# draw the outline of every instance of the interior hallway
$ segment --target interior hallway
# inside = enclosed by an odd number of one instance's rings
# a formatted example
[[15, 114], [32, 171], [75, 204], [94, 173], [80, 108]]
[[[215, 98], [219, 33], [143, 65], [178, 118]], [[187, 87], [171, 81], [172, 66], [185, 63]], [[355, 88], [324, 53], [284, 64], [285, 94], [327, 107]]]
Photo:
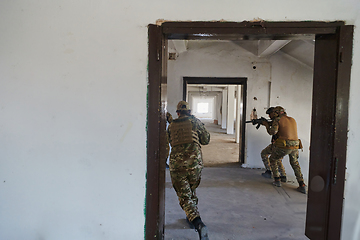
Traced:
[[[203, 171], [201, 183], [196, 192], [199, 198], [199, 210], [202, 218], [209, 230], [209, 236], [211, 240], [284, 240], [291, 239], [304, 240], [309, 239], [304, 235], [305, 229], [306, 205], [307, 196], [296, 191], [297, 186], [290, 183], [283, 184], [281, 188], [272, 186], [272, 181], [261, 176], [263, 169], [249, 169], [241, 168], [238, 162], [238, 144], [234, 144], [234, 135], [226, 135], [224, 130], [212, 123], [206, 123], [206, 127], [211, 133], [211, 143], [207, 146], [203, 146], [203, 151], [205, 166]], [[199, 239], [197, 233], [189, 227], [185, 220], [185, 215], [178, 203], [177, 197], [171, 183], [169, 171], [167, 168], [166, 172], [165, 195], [165, 240], [171, 240]]]
[[210, 121], [206, 119], [201, 119], [201, 121], [205, 123], [206, 129], [210, 132], [211, 136], [210, 145], [203, 145], [202, 148], [204, 167], [239, 167], [239, 144], [235, 143], [235, 134], [226, 134], [226, 129], [222, 129], [219, 125], [214, 124], [212, 120]]

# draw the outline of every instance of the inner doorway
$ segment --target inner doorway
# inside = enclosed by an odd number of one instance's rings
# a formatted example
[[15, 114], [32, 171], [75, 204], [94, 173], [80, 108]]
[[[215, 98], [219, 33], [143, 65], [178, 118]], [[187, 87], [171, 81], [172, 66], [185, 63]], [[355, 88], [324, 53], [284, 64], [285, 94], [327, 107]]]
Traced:
[[[183, 100], [192, 102], [189, 92], [189, 86], [209, 85], [211, 92], [219, 92], [217, 99], [217, 107], [214, 107], [214, 112], [217, 116], [217, 124], [221, 125], [222, 129], [227, 129], [227, 134], [235, 134], [235, 138], [234, 141], [239, 144], [239, 152], [238, 150], [239, 158], [239, 164], [243, 164], [245, 160], [244, 153], [245, 155], [245, 132], [246, 110], [247, 88], [247, 78], [245, 77], [195, 77], [183, 77]], [[213, 91], [212, 87], [218, 87], [217, 91]], [[229, 105], [232, 106], [230, 109], [229, 113]]]

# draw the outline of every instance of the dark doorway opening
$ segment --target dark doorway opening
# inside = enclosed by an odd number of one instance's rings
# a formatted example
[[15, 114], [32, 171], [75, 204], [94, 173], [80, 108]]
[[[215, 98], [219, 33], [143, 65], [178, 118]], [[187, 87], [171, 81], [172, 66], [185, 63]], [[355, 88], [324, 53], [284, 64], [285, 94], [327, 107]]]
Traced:
[[313, 92], [310, 166], [306, 229], [306, 235], [311, 239], [340, 239], [345, 173], [349, 90], [352, 50], [353, 26], [347, 26], [342, 22], [245, 22], [239, 23], [207, 22], [167, 22], [159, 26], [149, 25], [149, 83], [148, 106], [147, 175], [146, 210], [146, 239], [163, 239], [164, 225], [164, 180], [165, 168], [163, 139], [164, 135], [164, 119], [163, 105], [161, 99], [161, 90], [162, 84], [166, 84], [166, 60], [165, 56], [167, 39], [221, 39], [225, 40], [236, 39], [292, 39], [315, 34], [315, 52]]

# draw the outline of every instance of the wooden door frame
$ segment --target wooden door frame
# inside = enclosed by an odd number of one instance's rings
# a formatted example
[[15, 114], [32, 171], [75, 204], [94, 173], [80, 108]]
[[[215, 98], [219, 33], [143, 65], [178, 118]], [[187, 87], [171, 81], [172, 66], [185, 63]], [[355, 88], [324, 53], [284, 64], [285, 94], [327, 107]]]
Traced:
[[[332, 40], [334, 44], [328, 44], [332, 49], [332, 54], [328, 55], [329, 59], [323, 63], [319, 60], [314, 66], [314, 75], [311, 137], [312, 141], [320, 143], [311, 145], [306, 234], [310, 239], [323, 240], [321, 239], [340, 240], [345, 173], [347, 137], [348, 111], [352, 49], [353, 26], [345, 26], [344, 22], [339, 21], [333, 22], [259, 22], [165, 22], [161, 26], [149, 25], [149, 68], [147, 142], [147, 175], [145, 239], [164, 239], [164, 187], [165, 161], [161, 159], [161, 153], [164, 149], [163, 143], [164, 131], [164, 116], [161, 103], [161, 84], [167, 81], [162, 70], [167, 59], [164, 55], [167, 51], [165, 43], [167, 39], [220, 39], [224, 40], [259, 39], [292, 39], [301, 38], [315, 34], [319, 44], [315, 44], [315, 60], [325, 50], [321, 48], [327, 45], [327, 39]], [[326, 81], [332, 86], [333, 94], [327, 96], [328, 104], [323, 104], [321, 91]], [[332, 67], [328, 74], [323, 74], [319, 70], [322, 64], [327, 64]], [[320, 204], [315, 202], [316, 196], [322, 192], [328, 197]], [[316, 214], [316, 209], [311, 207], [314, 201], [316, 206], [326, 209], [324, 214]], [[319, 181], [315, 181], [319, 175], [324, 180], [323, 187], [319, 192]], [[322, 169], [311, 172], [313, 166], [324, 165]], [[330, 136], [325, 143], [317, 134]]]
[[242, 94], [243, 110], [240, 129], [241, 135], [241, 140], [239, 144], [239, 163], [240, 165], [244, 163], [245, 163], [245, 129], [246, 115], [247, 83], [247, 78], [245, 77], [183, 77], [183, 100], [186, 101], [187, 89], [187, 84], [204, 84], [227, 85], [242, 85]]

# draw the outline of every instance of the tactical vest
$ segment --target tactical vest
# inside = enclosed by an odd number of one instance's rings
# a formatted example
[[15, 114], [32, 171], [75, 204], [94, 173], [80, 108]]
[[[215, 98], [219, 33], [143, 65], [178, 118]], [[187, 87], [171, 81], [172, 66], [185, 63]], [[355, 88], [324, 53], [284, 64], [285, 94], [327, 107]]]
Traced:
[[183, 118], [177, 119], [172, 122], [169, 127], [169, 129], [171, 133], [171, 146], [173, 147], [177, 145], [194, 142], [199, 144], [200, 146], [199, 139], [197, 132], [192, 130], [192, 123], [188, 117], [187, 118]]

